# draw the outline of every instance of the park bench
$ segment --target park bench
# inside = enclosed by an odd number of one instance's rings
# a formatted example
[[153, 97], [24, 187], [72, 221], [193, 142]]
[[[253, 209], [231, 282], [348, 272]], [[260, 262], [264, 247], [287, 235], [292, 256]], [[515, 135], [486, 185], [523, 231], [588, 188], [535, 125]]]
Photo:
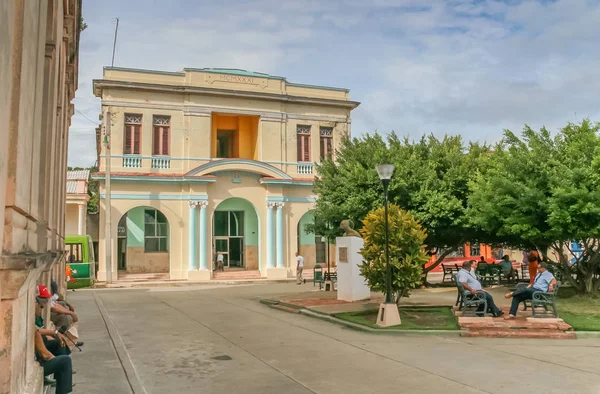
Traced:
[[444, 283], [445, 282], [447, 277], [452, 281], [454, 277], [454, 276], [459, 270], [459, 268], [457, 264], [451, 265], [445, 264], [441, 264], [443, 271], [443, 277], [442, 282]]
[[[554, 317], [558, 317], [556, 305], [556, 298], [561, 282], [557, 281], [553, 291], [549, 292], [545, 292], [539, 291], [534, 292], [531, 300], [527, 300], [523, 301], [524, 307], [523, 311], [526, 311], [528, 307], [531, 308], [533, 317], [544, 317], [548, 316], [549, 312], [548, 308], [551, 308], [551, 313]], [[516, 291], [522, 290], [529, 285], [522, 283], [517, 285]], [[541, 314], [538, 312], [536, 312], [536, 308], [542, 308], [543, 307], [545, 312]]]
[[[331, 272], [330, 275], [331, 280], [333, 284], [334, 289], [337, 288], [337, 273], [335, 272]], [[320, 281], [319, 282], [319, 290], [323, 290], [322, 289], [324, 286], [326, 280], [327, 274], [328, 276], [327, 272], [324, 272]]]
[[477, 264], [476, 274], [480, 279], [482, 286], [494, 284], [500, 284], [500, 280], [502, 275], [500, 266], [496, 264], [490, 264], [481, 262]]
[[[486, 318], [487, 314], [487, 300], [484, 293], [481, 292], [474, 294], [464, 288], [464, 286], [458, 280], [458, 275], [454, 275], [454, 280], [456, 284], [458, 293], [456, 305], [459, 311], [463, 310], [463, 317], [472, 312], [474, 316], [480, 315]], [[478, 310], [482, 307], [480, 306], [484, 306], [482, 310]]]

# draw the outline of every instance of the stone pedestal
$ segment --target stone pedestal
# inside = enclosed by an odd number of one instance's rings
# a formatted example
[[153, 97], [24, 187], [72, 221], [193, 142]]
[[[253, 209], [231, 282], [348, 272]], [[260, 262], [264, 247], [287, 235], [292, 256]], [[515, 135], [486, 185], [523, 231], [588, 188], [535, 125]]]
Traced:
[[207, 269], [199, 269], [201, 270], [196, 270], [188, 271], [188, 278], [186, 278], [190, 281], [210, 281], [211, 279], [211, 271]]
[[363, 276], [361, 276], [359, 267], [363, 261], [362, 257], [359, 253], [364, 244], [363, 239], [358, 237], [336, 237], [337, 282], [338, 300], [348, 301], [350, 302], [364, 300], [370, 298], [370, 290]]
[[377, 322], [376, 324], [381, 327], [387, 327], [399, 325], [401, 324], [401, 321], [397, 304], [393, 303], [381, 303], [378, 314]]
[[287, 279], [288, 275], [287, 268], [267, 268], [267, 279], [272, 279], [276, 280], [283, 279]]

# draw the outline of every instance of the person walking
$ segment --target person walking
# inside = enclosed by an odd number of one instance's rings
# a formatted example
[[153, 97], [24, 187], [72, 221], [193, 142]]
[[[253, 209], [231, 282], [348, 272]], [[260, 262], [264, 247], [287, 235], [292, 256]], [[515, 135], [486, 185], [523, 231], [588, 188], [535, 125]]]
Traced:
[[534, 283], [540, 261], [539, 253], [536, 249], [532, 249], [528, 256], [528, 265], [530, 280], [530, 285], [533, 285]]
[[296, 275], [296, 280], [297, 286], [306, 282], [304, 278], [303, 280], [302, 274], [304, 265], [304, 258], [298, 253], [300, 252], [296, 252], [295, 254], [297, 262]]

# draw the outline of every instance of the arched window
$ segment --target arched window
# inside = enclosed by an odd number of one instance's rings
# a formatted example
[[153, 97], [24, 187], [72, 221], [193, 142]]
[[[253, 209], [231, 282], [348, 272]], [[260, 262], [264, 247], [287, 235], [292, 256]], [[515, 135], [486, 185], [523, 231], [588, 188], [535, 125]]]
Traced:
[[168, 252], [168, 223], [165, 216], [159, 211], [155, 209], [145, 209], [144, 230], [144, 250], [146, 253], [157, 252]]

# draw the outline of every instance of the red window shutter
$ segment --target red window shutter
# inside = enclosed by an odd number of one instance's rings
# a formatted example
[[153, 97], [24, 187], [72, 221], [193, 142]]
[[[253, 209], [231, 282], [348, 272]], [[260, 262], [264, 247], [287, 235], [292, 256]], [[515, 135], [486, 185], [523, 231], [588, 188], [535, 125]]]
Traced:
[[333, 156], [332, 142], [332, 138], [326, 138], [326, 154], [328, 158], [332, 158]]
[[168, 127], [162, 127], [162, 155], [164, 155], [168, 156], [169, 154], [169, 148], [170, 128]]
[[306, 135], [304, 137], [304, 153], [303, 151], [304, 161], [306, 162], [310, 162], [310, 136]]
[[320, 156], [321, 160], [325, 159], [326, 155], [326, 139], [323, 137], [321, 137], [320, 140]]
[[124, 149], [124, 153], [127, 154], [131, 154], [132, 152], [132, 146], [131, 142], [132, 132], [132, 126], [126, 125], [125, 128]]
[[140, 154], [141, 150], [140, 144], [141, 140], [141, 126], [139, 125], [135, 125], [137, 126], [133, 126], [134, 130], [133, 141], [133, 154]]
[[160, 155], [160, 127], [156, 126], [154, 126], [153, 131], [153, 155]]
[[303, 152], [302, 145], [303, 141], [302, 140], [303, 136], [301, 135], [297, 135], [297, 161], [303, 161]]

